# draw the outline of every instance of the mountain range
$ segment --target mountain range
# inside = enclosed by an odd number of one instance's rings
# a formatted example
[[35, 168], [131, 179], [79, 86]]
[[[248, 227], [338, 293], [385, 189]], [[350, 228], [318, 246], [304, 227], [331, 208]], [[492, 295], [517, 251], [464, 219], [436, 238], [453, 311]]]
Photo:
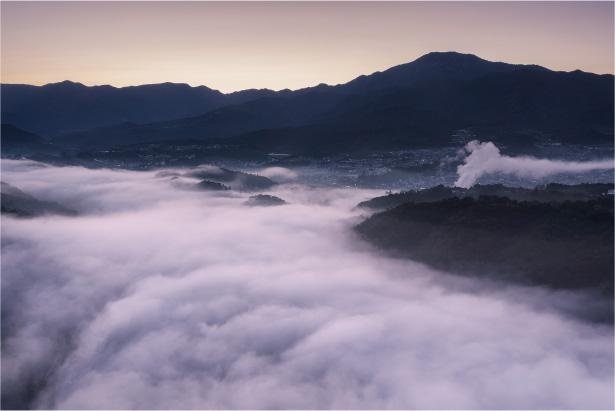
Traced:
[[41, 135], [55, 146], [97, 149], [163, 141], [169, 142], [191, 140], [199, 144], [236, 146], [260, 152], [281, 152], [295, 154], [321, 154], [359, 150], [398, 149], [451, 145], [459, 133], [515, 145], [529, 145], [543, 141], [586, 144], [613, 144], [613, 75], [598, 75], [579, 71], [558, 72], [534, 65], [519, 65], [487, 61], [473, 55], [450, 52], [433, 52], [425, 55], [412, 62], [357, 78], [347, 83], [333, 86], [323, 84], [295, 91], [247, 90], [226, 94], [208, 88], [169, 83], [118, 88], [110, 86], [86, 86], [78, 83], [66, 82], [38, 86], [2, 84], [2, 122]]

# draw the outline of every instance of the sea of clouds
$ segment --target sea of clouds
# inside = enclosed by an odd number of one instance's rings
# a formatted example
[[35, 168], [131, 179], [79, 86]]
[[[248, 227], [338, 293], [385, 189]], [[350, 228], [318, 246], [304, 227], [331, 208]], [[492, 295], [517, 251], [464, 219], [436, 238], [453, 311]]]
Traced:
[[246, 207], [247, 194], [190, 191], [157, 173], [44, 166], [34, 162], [2, 160], [2, 180], [45, 200], [56, 201], [79, 212], [79, 217], [48, 216], [26, 220], [2, 216], [2, 408], [18, 406], [67, 409], [232, 409], [292, 408], [551, 409], [613, 408], [613, 326], [582, 321], [551, 308], [545, 301], [556, 300], [571, 304], [587, 304], [581, 297], [534, 288], [497, 285], [438, 272], [414, 262], [386, 257], [359, 240], [351, 229], [362, 217], [355, 204], [378, 193], [366, 190], [308, 187], [292, 183], [293, 174], [280, 169], [266, 172], [290, 182], [272, 191], [290, 203], [279, 207]]

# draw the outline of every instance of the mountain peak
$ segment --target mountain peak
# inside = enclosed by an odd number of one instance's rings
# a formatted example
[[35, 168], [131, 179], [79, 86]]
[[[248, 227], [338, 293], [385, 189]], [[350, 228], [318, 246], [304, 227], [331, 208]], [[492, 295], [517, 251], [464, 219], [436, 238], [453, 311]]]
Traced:
[[353, 91], [371, 91], [393, 87], [410, 87], [423, 82], [440, 81], [470, 80], [486, 74], [498, 72], [507, 72], [515, 70], [518, 66], [511, 64], [487, 61], [472, 54], [466, 54], [450, 51], [444, 52], [430, 52], [413, 61], [396, 66], [382, 72], [377, 72], [367, 76], [359, 76], [348, 84]]
[[67, 87], [85, 87], [84, 84], [78, 82], [74, 82], [69, 80], [64, 80], [64, 81], [53, 83], [49, 83], [44, 85], [44, 86], [48, 86]]
[[413, 61], [415, 62], [422, 61], [437, 61], [448, 62], [457, 60], [488, 62], [473, 54], [469, 54], [456, 52], [452, 51], [435, 51], [425, 54]]
[[424, 55], [409, 63], [404, 64], [396, 67], [401, 67], [409, 65], [423, 64], [427, 64], [431, 66], [439, 66], [462, 70], [497, 71], [497, 72], [514, 70], [519, 69], [537, 70], [544, 71], [550, 71], [549, 69], [535, 64], [523, 64], [507, 63], [503, 62], [486, 60], [473, 54], [450, 51], [444, 52], [431, 52]]

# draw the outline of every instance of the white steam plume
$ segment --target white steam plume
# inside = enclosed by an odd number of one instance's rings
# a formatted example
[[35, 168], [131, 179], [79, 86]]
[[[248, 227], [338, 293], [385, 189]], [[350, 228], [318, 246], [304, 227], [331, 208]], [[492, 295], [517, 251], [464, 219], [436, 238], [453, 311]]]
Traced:
[[463, 164], [457, 167], [458, 178], [454, 185], [459, 187], [468, 188], [475, 184], [481, 176], [493, 173], [502, 173], [514, 175], [523, 178], [540, 178], [559, 173], [577, 173], [598, 170], [607, 170], [615, 168], [613, 159], [580, 162], [572, 161], [541, 159], [528, 156], [513, 157], [500, 154], [500, 149], [491, 142], [482, 143], [478, 141], [471, 141], [465, 146], [465, 150], [468, 154]]

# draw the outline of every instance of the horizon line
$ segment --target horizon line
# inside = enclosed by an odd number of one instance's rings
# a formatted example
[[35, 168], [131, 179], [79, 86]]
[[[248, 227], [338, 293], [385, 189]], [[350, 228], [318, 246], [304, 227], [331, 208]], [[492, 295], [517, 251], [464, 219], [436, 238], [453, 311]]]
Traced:
[[117, 89], [168, 84], [173, 85], [186, 85], [192, 88], [200, 88], [202, 87], [225, 94], [231, 94], [239, 92], [253, 90], [258, 91], [287, 92], [294, 92], [322, 86], [334, 87], [346, 84], [361, 77], [368, 76], [378, 73], [382, 73], [394, 68], [415, 62], [426, 56], [433, 54], [456, 54], [464, 56], [471, 56], [490, 63], [501, 63], [519, 66], [534, 67], [539, 67], [553, 72], [566, 73], [580, 72], [595, 75], [602, 76], [607, 75], [614, 76], [615, 73], [598, 73], [586, 71], [580, 69], [568, 70], [556, 70], [543, 66], [531, 63], [514, 63], [503, 61], [498, 61], [488, 60], [472, 53], [465, 53], [452, 50], [447, 51], [433, 51], [422, 55], [413, 60], [404, 62], [367, 74], [360, 74], [344, 82], [334, 84], [330, 84], [323, 82], [313, 85], [294, 89], [288, 88], [274, 89], [265, 87], [261, 88], [255, 87], [231, 90], [224, 91], [220, 89], [211, 87], [206, 84], [199, 84], [184, 82], [163, 81], [155, 83], [147, 83], [120, 85], [108, 83], [102, 83], [96, 84], [66, 79], [53, 82], [43, 83], [7, 83], [0, 81], [0, 85], [16, 85], [36, 87], [43, 87], [65, 83], [69, 83], [79, 85], [90, 88], [99, 87], [109, 87]]

